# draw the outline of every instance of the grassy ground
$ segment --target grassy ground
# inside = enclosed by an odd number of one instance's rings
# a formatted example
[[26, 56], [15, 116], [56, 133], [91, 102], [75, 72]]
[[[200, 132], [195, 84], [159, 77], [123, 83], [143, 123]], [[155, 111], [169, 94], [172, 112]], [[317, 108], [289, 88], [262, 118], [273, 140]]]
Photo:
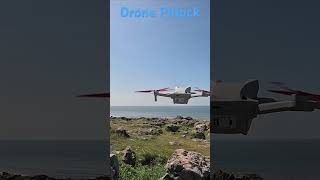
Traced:
[[[182, 126], [179, 131], [175, 133], [166, 131], [165, 126], [161, 127], [162, 132], [160, 135], [146, 136], [134, 133], [139, 129], [149, 127], [149, 125], [146, 119], [137, 119], [128, 121], [119, 119], [113, 119], [111, 122], [111, 145], [113, 153], [117, 154], [121, 162], [121, 153], [119, 153], [129, 145], [136, 153], [138, 163], [134, 167], [121, 163], [120, 172], [120, 179], [135, 179], [139, 180], [150, 179], [158, 179], [165, 174], [165, 165], [168, 159], [176, 149], [184, 149], [188, 151], [195, 151], [207, 156], [210, 154], [210, 144], [208, 132], [205, 133], [207, 141], [193, 141], [192, 138], [193, 127], [187, 126]], [[119, 127], [125, 128], [128, 132], [130, 136], [129, 138], [119, 136], [115, 131]], [[173, 145], [170, 145], [169, 142], [177, 142]], [[186, 138], [181, 136], [186, 133]]]

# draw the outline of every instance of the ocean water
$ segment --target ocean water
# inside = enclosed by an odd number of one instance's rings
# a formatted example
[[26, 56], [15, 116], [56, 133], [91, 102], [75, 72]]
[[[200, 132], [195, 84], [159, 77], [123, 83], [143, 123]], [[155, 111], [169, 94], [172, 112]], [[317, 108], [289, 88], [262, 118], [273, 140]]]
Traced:
[[131, 117], [164, 117], [168, 118], [175, 117], [179, 115], [184, 116], [184, 117], [189, 116], [195, 118], [204, 119], [209, 120], [210, 116], [210, 107], [208, 106], [111, 106], [111, 110], [110, 112], [111, 116], [120, 117], [120, 116]]
[[214, 149], [214, 169], [223, 169], [230, 172], [253, 173], [260, 175], [267, 180], [320, 180], [320, 139], [314, 139], [312, 140], [215, 140], [211, 147]]
[[28, 175], [36, 175], [43, 174], [60, 178], [69, 177], [86, 179], [99, 176], [106, 175], [106, 160], [108, 156], [106, 153], [106, 143], [103, 141], [13, 141], [0, 141], [0, 171], [5, 172]]

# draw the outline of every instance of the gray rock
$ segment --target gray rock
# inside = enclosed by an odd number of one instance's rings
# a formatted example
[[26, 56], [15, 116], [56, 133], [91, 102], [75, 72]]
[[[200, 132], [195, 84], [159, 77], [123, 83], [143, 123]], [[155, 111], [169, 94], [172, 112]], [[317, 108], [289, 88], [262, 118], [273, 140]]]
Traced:
[[162, 129], [158, 128], [140, 128], [137, 130], [137, 134], [142, 135], [157, 135], [157, 136], [163, 133]]
[[115, 131], [117, 135], [124, 137], [130, 137], [129, 134], [128, 134], [126, 129], [122, 127], [120, 127]]
[[177, 149], [168, 161], [166, 165], [167, 174], [161, 178], [163, 179], [161, 180], [209, 180], [210, 178], [210, 160], [209, 158], [204, 156], [199, 153], [190, 151], [189, 152], [183, 149]]
[[202, 140], [206, 139], [205, 134], [202, 132], [196, 132], [193, 134], [193, 138], [198, 139], [204, 139]]
[[132, 150], [130, 146], [128, 146], [128, 148], [127, 146], [123, 152], [123, 162], [126, 164], [132, 165], [134, 166], [136, 162], [136, 153]]
[[166, 126], [166, 130], [170, 132], [177, 132], [179, 130], [180, 126], [173, 124], [168, 125]]
[[197, 132], [201, 132], [202, 133], [206, 131], [207, 129], [208, 131], [208, 128], [206, 124], [204, 123], [196, 123], [194, 126], [194, 127], [196, 131]]

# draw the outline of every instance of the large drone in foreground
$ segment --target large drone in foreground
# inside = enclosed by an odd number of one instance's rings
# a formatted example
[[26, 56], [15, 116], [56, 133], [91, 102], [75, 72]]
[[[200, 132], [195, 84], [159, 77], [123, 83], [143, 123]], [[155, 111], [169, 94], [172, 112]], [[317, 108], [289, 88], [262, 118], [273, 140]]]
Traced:
[[160, 96], [164, 97], [168, 97], [172, 99], [174, 104], [187, 104], [189, 100], [189, 99], [197, 97], [206, 97], [210, 96], [210, 92], [205, 90], [200, 90], [202, 89], [196, 88], [193, 92], [191, 88], [191, 87], [184, 88], [178, 87], [177, 87], [173, 90], [169, 88], [165, 88], [153, 90], [147, 90], [137, 91], [135, 92], [142, 93], [153, 93], [154, 97], [154, 100], [157, 101], [157, 97]]
[[272, 83], [281, 89], [275, 89], [269, 90], [270, 92], [290, 96], [290, 100], [282, 100], [280, 101], [273, 98], [265, 97], [258, 97], [259, 85], [258, 80], [249, 80], [241, 83], [235, 82], [215, 82], [212, 86], [214, 96], [211, 97], [211, 129], [211, 133], [224, 134], [248, 134], [253, 119], [260, 115], [279, 112], [290, 111], [296, 111], [311, 112], [316, 109], [320, 109], [320, 95], [308, 93], [303, 91], [294, 90], [286, 87], [279, 83]]

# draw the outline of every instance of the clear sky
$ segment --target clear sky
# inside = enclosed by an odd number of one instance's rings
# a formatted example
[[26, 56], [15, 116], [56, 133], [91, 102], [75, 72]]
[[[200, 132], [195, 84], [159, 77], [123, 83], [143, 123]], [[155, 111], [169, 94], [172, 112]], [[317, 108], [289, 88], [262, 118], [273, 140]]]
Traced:
[[[125, 1], [111, 0], [111, 82], [110, 86], [111, 90], [111, 105], [123, 106], [126, 105], [145, 105], [149, 106], [160, 105], [173, 105], [172, 100], [167, 98], [159, 97], [158, 102], [154, 102], [154, 97], [150, 94], [138, 94], [133, 92], [137, 90], [148, 89], [155, 89], [167, 87], [184, 86], [201, 87], [199, 88], [209, 89], [210, 73], [210, 31], [209, 0], [205, 0], [197, 1], [193, 0], [187, 1], [178, 0], [164, 1], [150, 1], [146, 0], [138, 1]], [[171, 17], [135, 18], [121, 17], [121, 7], [138, 8], [146, 8], [153, 9], [159, 12], [160, 7], [192, 7], [200, 9], [200, 17]], [[189, 105], [209, 105], [209, 98], [196, 98], [189, 101]]]

